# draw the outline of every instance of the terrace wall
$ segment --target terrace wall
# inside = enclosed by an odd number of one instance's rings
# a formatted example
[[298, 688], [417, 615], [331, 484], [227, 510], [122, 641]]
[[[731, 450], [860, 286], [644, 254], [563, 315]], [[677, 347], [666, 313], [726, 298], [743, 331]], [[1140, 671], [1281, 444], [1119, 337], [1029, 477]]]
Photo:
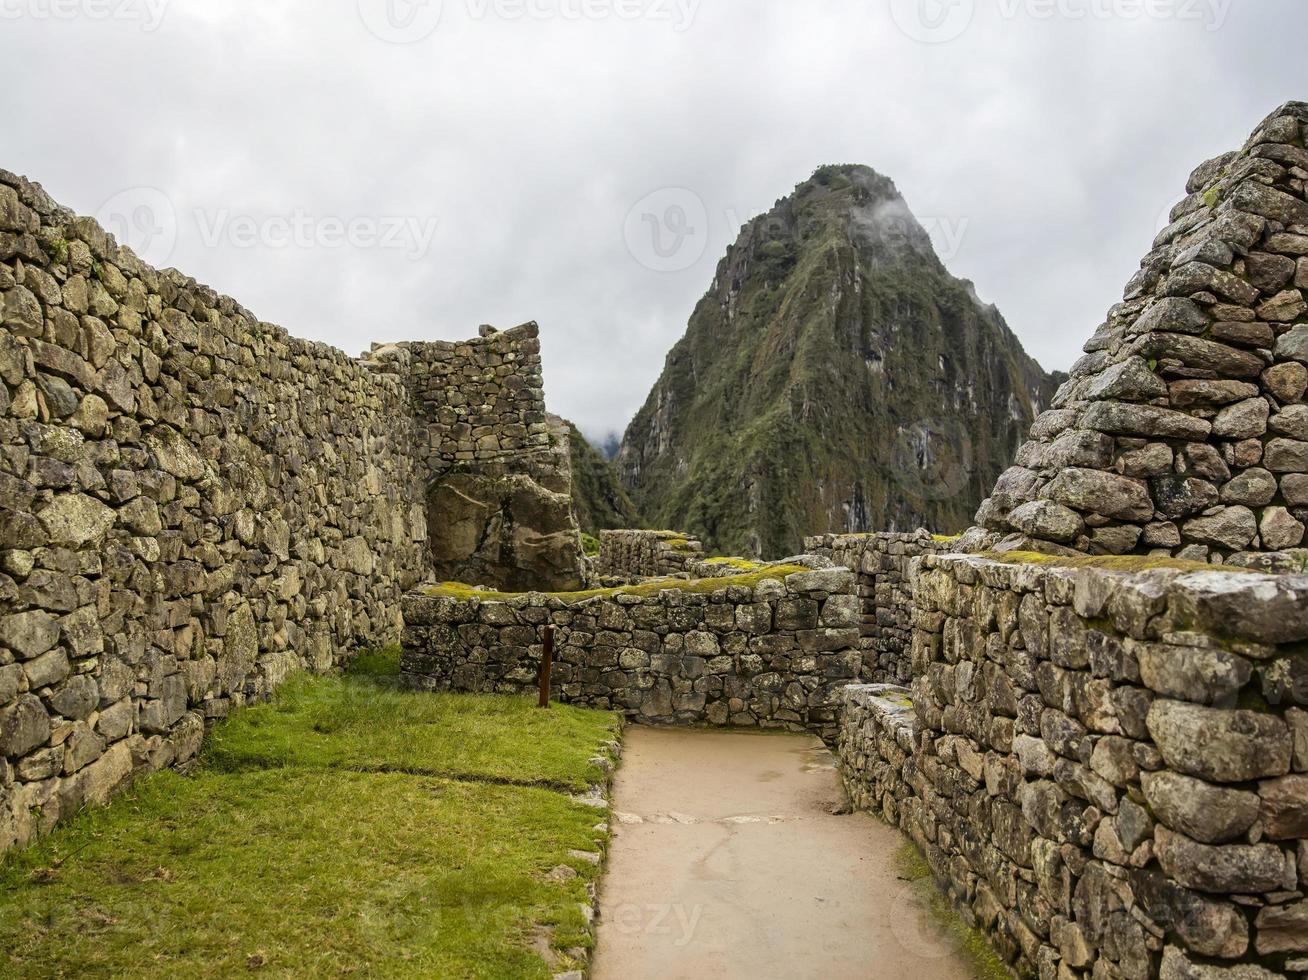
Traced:
[[413, 686], [433, 690], [535, 692], [545, 625], [557, 627], [552, 694], [564, 702], [623, 711], [630, 719], [647, 722], [750, 726], [812, 730], [834, 741], [839, 688], [859, 677], [861, 662], [857, 649], [859, 609], [853, 574], [844, 569], [790, 570], [688, 584], [683, 588], [608, 590], [586, 599], [537, 593], [508, 597], [412, 592], [404, 597], [403, 677]]
[[913, 838], [956, 903], [1021, 970], [1044, 977], [1271, 978], [1308, 971], [1308, 762], [1308, 578], [1207, 570], [1127, 572], [950, 555], [924, 557], [917, 581], [911, 706], [902, 688], [858, 686], [845, 688], [839, 748], [841, 774], [856, 804], [880, 813]]
[[863, 676], [867, 681], [906, 685], [912, 677], [911, 658], [913, 597], [912, 588], [912, 561], [919, 556], [948, 550], [949, 540], [936, 538], [924, 529], [909, 533], [828, 534], [807, 538], [804, 545], [807, 552], [825, 557], [856, 572], [862, 610], [859, 647], [863, 656]]

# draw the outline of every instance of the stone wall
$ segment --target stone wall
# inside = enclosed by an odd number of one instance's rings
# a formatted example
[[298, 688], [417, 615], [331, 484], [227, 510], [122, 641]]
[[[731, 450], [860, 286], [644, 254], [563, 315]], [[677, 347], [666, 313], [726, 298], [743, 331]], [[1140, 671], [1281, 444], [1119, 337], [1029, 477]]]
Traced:
[[1308, 971], [1308, 713], [1303, 710], [1308, 691], [1308, 577], [1181, 568], [1136, 572], [948, 555], [924, 557], [918, 576], [912, 711], [895, 689], [847, 689], [840, 749], [842, 774], [855, 800], [897, 822], [922, 848], [938, 879], [1009, 960], [1042, 977], [1273, 978]]
[[[390, 344], [357, 361], [328, 346], [302, 341], [179, 273], [150, 269], [93, 223], [57, 206], [37, 185], [0, 171], [0, 772], [0, 852], [90, 800], [101, 801], [134, 773], [182, 761], [196, 752], [206, 722], [266, 693], [292, 668], [329, 669], [356, 646], [395, 642], [401, 633], [400, 596], [428, 573], [427, 525], [447, 536], [451, 520], [433, 519], [423, 500], [436, 475], [477, 467], [512, 486], [515, 509], [504, 536], [518, 546], [500, 557], [540, 554], [561, 540], [579, 557], [580, 547], [568, 514], [567, 471], [551, 467], [560, 449], [543, 409], [535, 324], [460, 344]], [[567, 527], [549, 525], [559, 498]]]
[[838, 690], [859, 677], [860, 659], [856, 647], [859, 612], [853, 574], [844, 569], [807, 570], [788, 565], [769, 573], [688, 583], [682, 588], [638, 586], [575, 599], [536, 593], [512, 597], [480, 597], [467, 590], [418, 590], [405, 595], [402, 669], [407, 682], [422, 689], [513, 692], [536, 691], [544, 625], [557, 626], [553, 695], [564, 702], [622, 711], [633, 720], [655, 723], [700, 723], [810, 730], [834, 739]]
[[921, 555], [948, 550], [953, 539], [937, 538], [924, 530], [909, 533], [829, 534], [806, 538], [805, 550], [829, 559], [856, 572], [862, 609], [859, 647], [863, 655], [863, 679], [870, 681], [906, 685], [912, 677], [911, 658], [913, 596], [912, 591], [912, 560]]
[[701, 560], [704, 554], [702, 543], [683, 532], [622, 529], [599, 531], [600, 551], [596, 570], [600, 577], [630, 579], [691, 573], [693, 564]]
[[537, 323], [531, 322], [503, 331], [482, 325], [479, 338], [458, 342], [410, 342], [374, 347], [371, 358], [391, 363], [407, 380], [424, 482], [432, 573], [437, 579], [471, 582], [503, 589], [578, 589], [585, 581], [580, 534], [572, 513], [569, 432], [565, 422], [545, 412]]
[[533, 321], [505, 331], [482, 325], [479, 337], [464, 341], [407, 342], [393, 345], [374, 345], [372, 356], [376, 359], [395, 356], [400, 349], [407, 352], [410, 391], [419, 433], [418, 454], [432, 477], [461, 464], [520, 461], [530, 453], [549, 453], [551, 446], [543, 389], [538, 325]]
[[1162, 553], [1218, 562], [1246, 552], [1280, 552], [1302, 545], [1308, 516], [1308, 191], [1308, 153], [1305, 149], [1308, 104], [1292, 101], [1264, 120], [1239, 152], [1226, 154], [1199, 167], [1124, 296], [1089, 342], [1049, 409], [1031, 426], [1030, 437], [978, 513], [977, 521], [992, 529], [1097, 554]]

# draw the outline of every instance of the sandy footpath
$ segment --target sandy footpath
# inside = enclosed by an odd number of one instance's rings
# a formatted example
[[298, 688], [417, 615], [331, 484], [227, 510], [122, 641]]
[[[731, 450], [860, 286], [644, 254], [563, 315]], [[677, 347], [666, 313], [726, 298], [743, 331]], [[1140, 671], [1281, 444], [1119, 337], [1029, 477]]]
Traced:
[[629, 726], [613, 796], [615, 838], [601, 889], [598, 943], [593, 973], [596, 980], [730, 980], [734, 978], [902, 978], [906, 980], [963, 980], [973, 974], [898, 873], [895, 858], [904, 838], [867, 814], [832, 815], [832, 806], [842, 799], [831, 756], [816, 738], [801, 735], [749, 734]]

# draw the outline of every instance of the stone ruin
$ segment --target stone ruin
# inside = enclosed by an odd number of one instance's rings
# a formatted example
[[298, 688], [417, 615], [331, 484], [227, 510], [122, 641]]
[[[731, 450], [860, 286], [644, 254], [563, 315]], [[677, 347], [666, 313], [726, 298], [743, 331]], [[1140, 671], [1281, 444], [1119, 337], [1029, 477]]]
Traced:
[[[1308, 151], [1303, 146], [1308, 104], [1292, 101], [1264, 119], [1242, 149], [1208, 161], [1193, 172], [1181, 201], [1105, 323], [1095, 333], [1051, 405], [1032, 425], [1030, 437], [977, 515], [977, 522], [994, 531], [1019, 535], [1043, 550], [1060, 547], [1096, 554], [1163, 554], [1204, 561], [1257, 560], [1251, 553], [1284, 552], [1302, 545], [1308, 518], [1308, 324], [1308, 192]], [[1282, 557], [1283, 563], [1304, 562], [1302, 553]]]
[[35, 184], [0, 171], [0, 683], [0, 850], [25, 841], [86, 801], [102, 801], [133, 774], [183, 761], [197, 752], [206, 724], [267, 693], [293, 668], [331, 669], [355, 647], [399, 640], [401, 594], [425, 578], [448, 577], [507, 587], [577, 588], [584, 583], [580, 536], [571, 515], [566, 433], [544, 409], [535, 323], [461, 342], [385, 345], [357, 361], [326, 345], [299, 340], [180, 273], [149, 268], [92, 221], [60, 208]]
[[[1016, 974], [1050, 980], [1162, 977], [1166, 980], [1270, 980], [1308, 974], [1308, 582], [1302, 572], [1308, 449], [1305, 410], [1308, 264], [1308, 106], [1291, 102], [1263, 122], [1243, 150], [1199, 167], [1185, 200], [1116, 308], [977, 516], [982, 526], [952, 540], [926, 534], [824, 535], [806, 540], [811, 562], [847, 567], [853, 576], [765, 567], [719, 580], [648, 579], [642, 591], [581, 597], [410, 594], [403, 666], [421, 686], [518, 691], [533, 684], [546, 624], [564, 636], [559, 696], [654, 722], [803, 727], [833, 741], [852, 802], [898, 826], [913, 840], [965, 921], [983, 932]], [[650, 570], [633, 534], [621, 534], [627, 570]]]
[[[966, 921], [982, 930], [1016, 973], [1054, 980], [1163, 977], [1167, 980], [1267, 980], [1308, 974], [1308, 585], [1303, 569], [1308, 443], [1304, 398], [1308, 380], [1308, 105], [1290, 102], [1264, 121], [1242, 150], [1201, 166], [1141, 270], [978, 514], [979, 526], [956, 540], [917, 534], [823, 535], [805, 543], [813, 555], [772, 564], [703, 557], [688, 534], [619, 531], [605, 537], [599, 568], [624, 585], [586, 592], [575, 527], [562, 519], [567, 457], [543, 404], [534, 324], [456, 344], [389, 344], [360, 361], [293, 338], [179, 274], [148, 269], [91, 222], [59, 209], [35, 186], [0, 172], [0, 737], [0, 850], [25, 841], [86, 801], [101, 801], [134, 774], [185, 760], [196, 751], [206, 723], [267, 692], [292, 668], [331, 669], [350, 645], [402, 639], [405, 678], [423, 688], [516, 691], [534, 687], [546, 626], [558, 630], [557, 698], [621, 711], [634, 720], [807, 729], [833, 743], [850, 797], [908, 833]], [[505, 592], [419, 582], [432, 577], [476, 578]]]

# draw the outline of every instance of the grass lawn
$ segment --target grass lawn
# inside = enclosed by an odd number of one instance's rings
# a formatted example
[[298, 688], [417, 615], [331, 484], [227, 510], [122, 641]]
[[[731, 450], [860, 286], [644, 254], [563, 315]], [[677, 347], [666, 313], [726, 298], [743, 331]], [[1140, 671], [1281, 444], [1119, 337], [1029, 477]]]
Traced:
[[[536, 949], [588, 947], [591, 941], [580, 907], [599, 868], [568, 853], [603, 849], [602, 811], [574, 802], [566, 792], [603, 778], [592, 758], [617, 733], [612, 714], [558, 706], [539, 712], [529, 699], [403, 692], [371, 676], [298, 677], [287, 680], [273, 703], [244, 710], [213, 733], [193, 774], [163, 772], [146, 777], [107, 807], [88, 810], [24, 851], [0, 858], [0, 977], [223, 977], [251, 973], [279, 976], [547, 977], [570, 963], [565, 954], [551, 967]], [[548, 875], [561, 864], [576, 870], [576, 876]]]

